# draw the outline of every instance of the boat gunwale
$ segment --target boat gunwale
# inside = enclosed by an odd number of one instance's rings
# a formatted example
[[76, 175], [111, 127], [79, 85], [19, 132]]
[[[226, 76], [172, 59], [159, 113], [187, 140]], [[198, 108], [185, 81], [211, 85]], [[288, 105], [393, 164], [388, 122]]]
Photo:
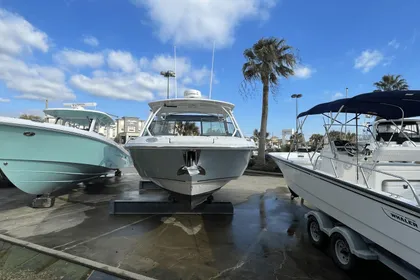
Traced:
[[62, 126], [62, 125], [47, 123], [40, 123], [28, 120], [22, 120], [13, 118], [5, 117], [0, 117], [0, 125], [3, 125], [13, 127], [26, 127], [30, 129], [37, 129], [50, 131], [55, 132], [68, 134], [76, 136], [83, 137], [98, 141], [116, 147], [126, 155], [129, 155], [128, 151], [119, 145], [114, 141], [103, 136], [98, 133], [89, 131], [82, 130], [77, 128]]
[[[275, 159], [280, 161], [284, 164], [291, 168], [299, 169], [300, 171], [305, 173], [311, 176], [322, 177], [318, 179], [325, 181], [329, 181], [338, 187], [343, 188], [349, 191], [355, 192], [361, 195], [369, 198], [393, 208], [420, 219], [420, 207], [415, 206], [404, 202], [397, 199], [392, 198], [385, 195], [380, 192], [359, 186], [356, 184], [350, 183], [339, 178], [334, 178], [329, 174], [325, 174], [317, 170], [312, 170], [308, 168], [292, 162], [286, 159], [276, 157], [272, 157]], [[407, 212], [406, 210], [380, 201], [377, 199], [381, 199], [386, 201], [397, 205], [410, 210], [414, 212], [414, 213]], [[363, 194], [364, 193], [374, 197], [369, 197]], [[286, 176], [285, 174], [283, 171], [283, 175]]]

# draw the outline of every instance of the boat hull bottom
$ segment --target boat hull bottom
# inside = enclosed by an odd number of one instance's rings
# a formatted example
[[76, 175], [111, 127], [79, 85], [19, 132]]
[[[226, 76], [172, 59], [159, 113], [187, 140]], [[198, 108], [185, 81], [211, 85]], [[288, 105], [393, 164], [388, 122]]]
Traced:
[[202, 182], [180, 181], [165, 179], [150, 178], [149, 180], [159, 187], [169, 192], [170, 193], [170, 197], [179, 202], [188, 203], [191, 207], [191, 209], [206, 201], [212, 194], [220, 189], [230, 181], [235, 178], [214, 180]]
[[213, 199], [212, 195], [213, 193], [214, 192], [205, 193], [192, 196], [169, 191], [169, 200], [175, 203], [180, 203], [187, 204], [190, 209], [194, 209], [198, 206], [204, 203], [212, 203]]
[[60, 189], [73, 184], [84, 183], [108, 174], [112, 169], [101, 166], [71, 163], [55, 162], [25, 161], [9, 160], [0, 160], [8, 163], [2, 166], [1, 171], [10, 183], [26, 193], [36, 195], [50, 194]]

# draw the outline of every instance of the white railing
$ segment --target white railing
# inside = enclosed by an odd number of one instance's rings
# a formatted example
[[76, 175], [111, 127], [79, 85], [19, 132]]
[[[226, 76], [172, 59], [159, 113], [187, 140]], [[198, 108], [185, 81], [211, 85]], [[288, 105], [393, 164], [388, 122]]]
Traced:
[[[337, 161], [345, 164], [349, 164], [355, 166], [358, 170], [360, 169], [363, 178], [368, 189], [372, 189], [371, 188], [367, 179], [366, 178], [364, 170], [368, 170], [373, 172], [377, 172], [391, 177], [399, 179], [407, 184], [406, 186], [410, 189], [413, 194], [417, 204], [417, 206], [420, 206], [420, 199], [416, 191], [412, 185], [410, 184], [408, 180], [401, 176], [379, 170], [369, 167], [354, 163], [333, 158], [323, 155], [319, 155], [316, 160], [313, 168], [316, 170], [317, 163], [319, 158], [322, 157], [328, 159], [330, 161], [334, 171], [334, 175], [336, 178], [340, 178], [339, 177], [336, 171], [333, 161]], [[394, 193], [389, 193], [392, 194]]]

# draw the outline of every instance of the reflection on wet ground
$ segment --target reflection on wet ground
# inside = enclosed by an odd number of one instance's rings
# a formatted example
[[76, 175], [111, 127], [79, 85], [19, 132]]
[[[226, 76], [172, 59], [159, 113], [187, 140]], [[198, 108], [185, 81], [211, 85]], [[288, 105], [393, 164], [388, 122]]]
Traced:
[[[108, 214], [108, 200], [123, 196], [133, 197], [138, 196], [138, 175], [112, 179], [107, 188], [91, 185], [88, 192], [77, 190], [57, 200], [55, 208], [31, 210], [23, 207], [19, 198], [26, 197], [15, 189], [0, 189], [1, 194], [7, 192], [14, 203], [8, 202], [4, 196], [0, 195], [0, 232], [42, 245], [159, 279], [363, 279], [374, 278], [398, 279], [392, 271], [377, 263], [369, 263], [354, 275], [348, 275], [336, 268], [327, 253], [313, 248], [308, 241], [303, 214], [308, 210], [296, 200], [292, 201], [281, 177], [244, 176], [216, 193], [215, 200], [233, 201], [235, 205], [235, 212], [233, 216], [189, 215], [140, 215], [112, 216]], [[260, 183], [254, 187], [255, 179]]]

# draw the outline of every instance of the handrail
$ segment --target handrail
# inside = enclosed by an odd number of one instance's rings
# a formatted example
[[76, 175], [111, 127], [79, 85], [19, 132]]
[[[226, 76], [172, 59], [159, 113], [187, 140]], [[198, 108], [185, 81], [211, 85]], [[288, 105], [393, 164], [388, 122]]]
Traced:
[[[339, 159], [333, 158], [323, 155], [319, 155], [316, 161], [317, 162], [320, 156], [329, 159], [332, 163], [332, 160], [338, 161], [343, 163], [352, 165], [357, 167], [361, 169], [361, 170], [366, 169], [375, 172], [381, 173], [392, 177], [397, 178], [405, 182], [412, 192], [417, 203], [417, 206], [420, 206], [420, 199], [417, 193], [411, 184], [404, 177], [386, 172], [368, 167], [357, 164], [351, 162], [345, 161]], [[369, 184], [366, 184], [366, 187], [369, 188]], [[366, 182], [366, 179], [363, 173], [362, 173], [365, 180]], [[338, 178], [337, 174], [336, 176], [335, 174], [336, 178]]]

